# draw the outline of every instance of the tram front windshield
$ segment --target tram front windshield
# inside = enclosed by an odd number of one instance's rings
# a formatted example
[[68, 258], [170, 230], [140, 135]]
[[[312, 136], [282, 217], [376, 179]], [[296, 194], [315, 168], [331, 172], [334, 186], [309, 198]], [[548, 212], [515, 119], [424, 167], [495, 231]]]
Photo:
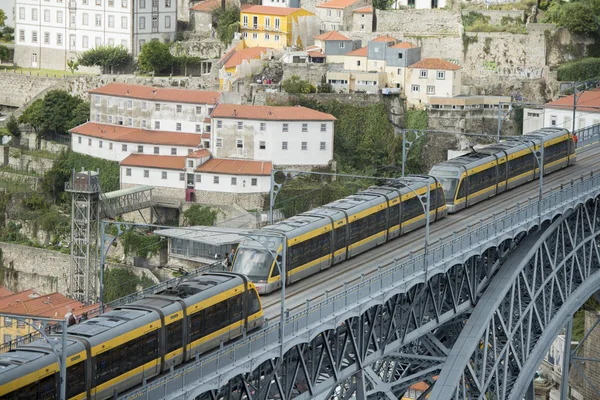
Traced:
[[442, 178], [441, 177], [440, 182], [444, 191], [446, 200], [446, 203], [453, 203], [454, 201], [455, 196], [458, 182], [458, 179], [448, 178]]
[[270, 272], [271, 267], [274, 261], [273, 257], [268, 251], [249, 248], [239, 248], [236, 254], [232, 272], [242, 273], [254, 281], [266, 281]]

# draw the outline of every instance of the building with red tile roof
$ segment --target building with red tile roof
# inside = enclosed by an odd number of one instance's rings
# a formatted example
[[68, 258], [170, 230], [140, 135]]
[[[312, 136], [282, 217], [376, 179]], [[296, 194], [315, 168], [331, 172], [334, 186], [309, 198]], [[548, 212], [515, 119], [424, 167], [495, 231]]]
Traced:
[[323, 33], [317, 36], [315, 36], [315, 39], [323, 41], [350, 41], [350, 39], [336, 31], [331, 31]]
[[149, 101], [158, 102], [201, 104], [217, 104], [220, 96], [220, 92], [212, 91], [191, 90], [185, 89], [157, 87], [127, 84], [121, 83], [109, 83], [111, 84], [88, 91], [92, 95], [99, 95], [112, 96], [121, 98], [145, 100]]
[[426, 107], [429, 103], [429, 98], [433, 96], [450, 98], [460, 95], [462, 86], [461, 75], [461, 67], [451, 62], [437, 58], [425, 58], [409, 66], [406, 72], [406, 87], [405, 92], [407, 99], [407, 103], [415, 107]]
[[333, 121], [337, 119], [330, 114], [325, 113], [301, 106], [263, 106], [247, 105], [225, 104], [219, 104], [212, 113], [212, 119], [240, 119], [285, 121]]
[[373, 13], [373, 7], [371, 6], [365, 6], [367, 7], [358, 8], [353, 11], [355, 13], [362, 13], [366, 14]]
[[451, 62], [438, 58], [424, 58], [418, 62], [413, 64], [409, 66], [409, 68], [418, 69], [422, 69], [441, 70], [454, 71], [462, 69], [460, 66]]
[[357, 57], [367, 57], [368, 53], [368, 49], [367, 47], [363, 47], [348, 53], [346, 53], [346, 56]]
[[324, 3], [318, 4], [317, 3], [316, 7], [321, 8], [340, 9], [344, 9], [358, 2], [360, 0], [331, 0]]
[[353, 13], [355, 9], [363, 8], [367, 5], [365, 1], [361, 0], [330, 0], [316, 5], [316, 13], [321, 23], [320, 31], [352, 31]]
[[3, 286], [0, 286], [0, 299], [4, 297], [9, 296], [13, 294], [15, 293], [13, 292], [7, 288]]
[[214, 158], [199, 166], [196, 170], [196, 172], [214, 173], [230, 175], [245, 175], [270, 176], [272, 168], [272, 162], [235, 159], [218, 159]]

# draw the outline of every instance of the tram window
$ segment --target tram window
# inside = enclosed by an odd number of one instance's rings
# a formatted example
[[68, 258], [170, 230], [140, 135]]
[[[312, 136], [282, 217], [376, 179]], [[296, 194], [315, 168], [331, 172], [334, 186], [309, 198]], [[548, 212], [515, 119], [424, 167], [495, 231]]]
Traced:
[[507, 164], [506, 162], [504, 163], [498, 164], [498, 181], [501, 182], [505, 181], [506, 179], [506, 170]]
[[356, 243], [386, 229], [386, 208], [377, 212], [356, 220], [350, 224], [350, 235], [351, 243]]
[[404, 201], [403, 202], [403, 212], [402, 221], [405, 222], [414, 218], [420, 215], [424, 215], [423, 208], [419, 198], [413, 197]]
[[334, 233], [335, 237], [335, 251], [339, 250], [345, 247], [346, 247], [346, 231], [347, 227], [345, 226], [341, 226], [343, 227], [336, 228]]
[[85, 380], [85, 362], [80, 362], [67, 368], [68, 383], [67, 388], [67, 398], [70, 398], [80, 394], [86, 391]]
[[193, 341], [198, 339], [203, 336], [201, 330], [202, 326], [202, 311], [200, 311], [190, 316], [190, 341]]
[[23, 400], [28, 399], [53, 400], [58, 398], [57, 385], [58, 387], [58, 374], [54, 374], [19, 389], [2, 397], [2, 399], [11, 400]]
[[469, 181], [470, 195], [494, 185], [496, 185], [496, 168], [492, 167], [469, 176]]
[[565, 141], [559, 142], [545, 148], [544, 151], [544, 163], [548, 163], [560, 160], [561, 159], [567, 157], [568, 153], [568, 142], [566, 139]]
[[445, 199], [443, 189], [440, 187], [435, 190], [435, 191], [437, 194], [437, 202], [435, 207], [440, 208], [438, 207], [442, 207], [445, 203]]
[[534, 160], [534, 155], [530, 152], [522, 156], [509, 161], [508, 166], [509, 174], [509, 178], [513, 178], [533, 170], [535, 161]]
[[288, 253], [289, 262], [288, 263], [290, 269], [294, 269], [314, 260], [329, 254], [331, 253], [331, 231], [296, 244], [290, 247]]
[[398, 225], [399, 221], [400, 207], [401, 202], [399, 202], [399, 203], [390, 207], [389, 208], [389, 216], [388, 227], [392, 227]]
[[227, 300], [227, 306], [231, 313], [230, 324], [234, 323], [243, 319], [242, 295], [243, 294], [239, 294], [232, 297]]
[[465, 197], [466, 189], [466, 178], [465, 178], [460, 181], [457, 193], [457, 195], [456, 199], [461, 199]]
[[[280, 275], [279, 267], [278, 267], [276, 263], [273, 263], [273, 268], [272, 272], [271, 277], [279, 277]], [[286, 261], [287, 265], [291, 265], [291, 261], [290, 263], [291, 258], [291, 254], [289, 250], [288, 251], [287, 259]]]
[[182, 347], [183, 337], [182, 326], [183, 318], [166, 326], [166, 353], [169, 353], [177, 349]]
[[231, 324], [227, 305], [227, 301], [222, 301], [202, 310], [202, 321], [200, 331], [202, 336], [206, 336], [230, 325]]
[[249, 315], [252, 315], [260, 311], [261, 307], [258, 295], [256, 291], [257, 290], [252, 289], [248, 291], [248, 296], [250, 300], [249, 303]]

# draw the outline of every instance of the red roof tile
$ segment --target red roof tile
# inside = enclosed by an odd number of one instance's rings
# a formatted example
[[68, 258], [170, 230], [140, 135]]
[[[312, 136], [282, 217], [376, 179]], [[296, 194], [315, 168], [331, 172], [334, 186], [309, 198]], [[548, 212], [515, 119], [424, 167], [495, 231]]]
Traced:
[[[582, 93], [577, 102], [577, 111], [585, 111], [597, 113], [600, 113], [600, 89], [595, 89], [597, 90], [586, 91]], [[545, 104], [544, 107], [551, 108], [569, 109], [572, 110], [573, 108], [573, 95], [569, 95], [571, 96], [566, 96]]]
[[203, 139], [210, 139], [211, 137], [210, 133], [204, 133], [201, 135]]
[[12, 291], [2, 286], [0, 286], [0, 298], [1, 298], [15, 294]]
[[372, 6], [369, 6], [365, 7], [357, 9], [354, 10], [354, 13], [373, 13], [373, 8]]
[[225, 68], [230, 68], [235, 67], [241, 64], [245, 60], [247, 61], [252, 59], [256, 59], [260, 58], [262, 54], [266, 52], [269, 49], [265, 47], [253, 47], [240, 50], [236, 50], [232, 56], [228, 59], [224, 65]]
[[206, 0], [197, 4], [190, 8], [193, 11], [203, 12], [207, 12], [209, 13], [213, 11], [215, 9], [220, 7], [221, 5], [221, 0]]
[[128, 166], [143, 167], [178, 170], [182, 170], [185, 168], [186, 156], [173, 156], [159, 155], [139, 154], [131, 154], [120, 162], [120, 166]]
[[295, 12], [300, 10], [300, 8], [280, 7], [267, 6], [257, 5], [252, 5], [246, 8], [242, 8], [241, 12], [244, 13], [260, 14], [271, 15], [279, 15], [284, 16], [289, 15]]
[[455, 64], [439, 58], [425, 58], [420, 61], [416, 63], [409, 66], [409, 68], [433, 69], [442, 70], [458, 70], [462, 68]]
[[310, 121], [315, 120], [324, 121], [329, 120], [334, 121], [336, 118], [329, 114], [299, 106], [262, 106], [246, 105], [224, 104], [219, 104], [214, 110], [211, 116], [213, 118], [228, 118], [262, 120], [272, 120], [291, 121], [302, 120]]
[[62, 318], [70, 309], [74, 309], [82, 306], [83, 304], [75, 300], [69, 298], [57, 292], [48, 295], [16, 301], [0, 311], [7, 313], [18, 315], [24, 315], [42, 317], [49, 317], [51, 318], [58, 317]]
[[199, 149], [192, 152], [187, 155], [187, 158], [202, 158], [211, 156], [211, 152], [207, 149], [203, 148], [204, 149]]
[[313, 52], [309, 52], [307, 53], [310, 57], [315, 58], [326, 58], [326, 56], [325, 54], [321, 52], [316, 52], [317, 51]]
[[163, 88], [147, 86], [125, 84], [121, 83], [111, 83], [111, 84], [95, 89], [89, 91], [89, 93], [133, 98], [145, 100], [155, 100], [169, 102], [188, 103], [217, 104], [220, 93], [215, 91], [208, 91], [192, 90], [173, 88]]
[[398, 40], [388, 35], [382, 35], [372, 40], [372, 42], [395, 42]]
[[417, 46], [409, 42], [400, 42], [392, 46], [390, 47], [392, 48], [404, 49], [411, 48], [415, 48], [419, 46]]
[[71, 133], [114, 141], [145, 144], [153, 144], [172, 145], [192, 147], [198, 147], [201, 142], [201, 138], [199, 134], [147, 130], [138, 128], [112, 125], [102, 124], [91, 122], [87, 122], [70, 130]]
[[252, 175], [265, 176], [271, 174], [272, 163], [270, 162], [246, 160], [226, 159], [218, 159], [214, 158], [207, 161], [196, 169], [197, 172], [226, 174], [233, 175]]
[[0, 310], [5, 308], [12, 304], [14, 304], [18, 301], [23, 301], [40, 296], [32, 290], [26, 290], [21, 292], [15, 293], [11, 295], [3, 297], [0, 301]]
[[355, 56], [366, 57], [368, 54], [368, 47], [363, 47], [345, 54], [347, 56]]
[[350, 39], [336, 31], [330, 31], [314, 37], [314, 38], [318, 40], [329, 41], [349, 41]]
[[326, 8], [343, 9], [357, 2], [359, 0], [331, 0], [331, 1], [324, 3], [316, 5], [316, 7], [322, 8]]

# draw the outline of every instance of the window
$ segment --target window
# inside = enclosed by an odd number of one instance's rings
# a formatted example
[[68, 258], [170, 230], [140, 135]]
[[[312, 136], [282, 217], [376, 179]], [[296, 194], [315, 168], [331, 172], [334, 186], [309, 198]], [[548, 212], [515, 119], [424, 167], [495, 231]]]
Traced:
[[137, 150], [138, 153], [143, 153], [144, 149], [144, 146], [142, 145], [138, 145]]
[[166, 180], [167, 178], [167, 173], [166, 171], [162, 171], [161, 174], [161, 179]]
[[8, 317], [3, 318], [5, 319], [5, 327], [12, 327], [13, 323], [13, 322], [12, 318]]
[[413, 93], [414, 92], [419, 92], [420, 90], [420, 89], [419, 85], [412, 85], [411, 89]]
[[123, 8], [127, 8], [128, 3], [127, 0], [121, 0], [121, 7]]
[[178, 104], [177, 106], [176, 104], [176, 111], [177, 113], [181, 113], [182, 111], [182, 105]]
[[[365, 25], [363, 24], [361, 24], [361, 30], [365, 31], [363, 30], [365, 30]], [[364, 18], [364, 13], [363, 16]]]
[[92, 139], [88, 139], [88, 146], [91, 146], [92, 144]]
[[114, 7], [115, 5], [115, 4], [114, 0], [108, 0], [108, 3], [109, 7]]
[[44, 44], [50, 44], [50, 33], [48, 32], [44, 32]]
[[146, 128], [147, 126], [147, 122], [146, 120], [142, 120], [141, 122], [141, 126], [142, 128]]
[[108, 27], [110, 28], [114, 28], [115, 23], [114, 22], [114, 17], [113, 15], [109, 15], [108, 18]]
[[57, 33], [56, 38], [56, 44], [60, 46], [62, 45], [62, 35], [61, 33]]
[[265, 33], [264, 36], [265, 40], [270, 40], [270, 35], [269, 33]]
[[435, 94], [435, 86], [427, 86], [427, 94]]
[[124, 117], [120, 116], [118, 118], [118, 125], [123, 125], [123, 118]]
[[144, 170], [144, 178], [149, 178], [149, 170]]
[[217, 122], [217, 128], [222, 128], [222, 122], [223, 121], [219, 120]]
[[243, 144], [243, 139], [237, 139], [236, 143], [236, 147], [239, 149], [243, 149], [244, 145]]
[[221, 148], [222, 146], [222, 138], [216, 138], [216, 146], [217, 148]]
[[237, 179], [236, 177], [232, 177], [231, 180], [231, 184], [232, 186], [236, 186], [237, 184]]
[[260, 124], [260, 131], [266, 131], [266, 123], [262, 122]]
[[57, 23], [63, 23], [63, 12], [61, 11], [57, 11], [56, 20], [57, 18]]
[[301, 142], [301, 149], [302, 151], [306, 151], [307, 149], [307, 142]]
[[184, 181], [185, 179], [185, 175], [184, 173], [180, 173], [179, 175], [179, 179], [180, 181]]
[[113, 123], [113, 117], [114, 116], [110, 115], [108, 117], [108, 123]]
[[340, 18], [342, 17], [342, 10], [337, 10], [337, 17]]
[[113, 143], [111, 142], [109, 142], [109, 150], [113, 150]]
[[557, 126], [557, 117], [555, 116], [551, 116], [550, 119], [551, 126]]
[[82, 47], [84, 48], [88, 48], [89, 46], [89, 40], [88, 36], [83, 36], [82, 39]]
[[270, 29], [271, 24], [271, 20], [270, 17], [266, 16], [265, 19], [265, 27], [266, 29]]
[[95, 17], [95, 26], [97, 27], [101, 27], [102, 25], [102, 16], [100, 14], [96, 14]]
[[283, 123], [282, 132], [288, 132], [288, 127], [289, 127], [288, 123]]
[[194, 160], [188, 160], [188, 167], [190, 168], [194, 168]]
[[239, 130], [243, 129], [243, 122], [239, 121], [238, 123], [237, 121], [237, 129]]
[[303, 123], [302, 126], [302, 132], [308, 132], [308, 127], [307, 123]]
[[258, 36], [257, 33], [253, 33], [252, 36], [253, 39], [257, 39]]
[[20, 30], [19, 33], [19, 41], [24, 42], [25, 40], [25, 32], [24, 30]]
[[327, 130], [327, 125], [325, 124], [321, 124], [321, 132], [326, 132]]
[[278, 35], [274, 35], [274, 41], [278, 42], [280, 40], [280, 36]]
[[165, 16], [165, 28], [169, 29], [171, 26], [171, 17], [169, 16]]
[[154, 128], [155, 129], [160, 129], [160, 121], [155, 121]]
[[95, 3], [96, 6], [101, 6], [101, 0], [96, 0]]
[[50, 10], [44, 10], [44, 21], [46, 22], [50, 22]]
[[145, 43], [145, 40], [144, 39], [140, 39], [139, 42], [139, 49], [141, 53], [143, 47]]
[[78, 144], [81, 144], [82, 142], [82, 138], [80, 137], [78, 137]]
[[428, 74], [428, 71], [426, 70], [420, 70], [420, 78], [427, 78]]
[[131, 168], [126, 168], [126, 176], [131, 176]]
[[279, 30], [280, 26], [280, 18], [276, 18], [274, 19], [275, 25], [275, 29], [278, 30]]
[[145, 17], [140, 17], [139, 22], [139, 28], [140, 30], [144, 30], [145, 28]]
[[122, 151], [125, 152], [127, 151], [127, 146], [128, 145], [124, 144], [122, 146]]
[[177, 149], [175, 148], [171, 148], [171, 155], [177, 155]]
[[213, 183], [215, 184], [219, 184], [219, 176], [214, 176], [213, 179]]
[[262, 150], [266, 150], [266, 142], [264, 141], [260, 141], [259, 144], [259, 149]]
[[82, 23], [85, 27], [86, 26], [89, 24], [89, 15], [87, 13], [83, 13], [82, 16]]
[[243, 24], [242, 22], [243, 27], [247, 27], [248, 25], [248, 17], [247, 15], [243, 15]]
[[100, 37], [96, 37], [95, 40], [95, 47], [97, 47], [101, 46], [101, 39]]
[[201, 133], [201, 125], [199, 124], [195, 124], [195, 132], [197, 133]]
[[182, 124], [179, 122], [177, 122], [176, 125], [176, 131], [181, 131], [182, 129]]
[[202, 107], [200, 106], [196, 106], [196, 114], [202, 114]]
[[158, 155], [159, 153], [160, 148], [157, 146], [155, 146], [153, 150], [154, 150], [154, 154]]
[[26, 12], [24, 7], [20, 7], [19, 10], [19, 19], [21, 20], [25, 20], [25, 18]]
[[132, 109], [132, 100], [127, 100], [126, 105], [127, 109], [130, 110]]
[[122, 17], [121, 20], [121, 28], [123, 29], [127, 29], [127, 17]]
[[325, 151], [326, 149], [326, 142], [320, 142], [320, 151]]
[[340, 42], [339, 44], [339, 48], [343, 48], [341, 49], [345, 48], [345, 42]]
[[145, 9], [146, 3], [146, 1], [144, 0], [140, 0], [139, 3], [139, 8], [141, 9]]
[[122, 41], [121, 39], [121, 46], [126, 47], [127, 47], [127, 40], [123, 39]]
[[200, 174], [196, 174], [195, 176], [195, 180], [197, 183], [201, 183], [201, 176]]
[[377, 47], [375, 47], [374, 50], [375, 53], [378, 53], [379, 52], [379, 48]]
[[37, 43], [38, 41], [37, 31], [32, 31], [32, 43]]
[[360, 66], [361, 65], [361, 61], [359, 60], [357, 60], [357, 66]]
[[155, 111], [159, 111], [161, 110], [161, 106], [160, 103], [156, 103], [155, 106]]
[[403, 57], [403, 53], [399, 52], [401, 53], [398, 53], [398, 59], [402, 59]]
[[287, 141], [283, 141], [282, 144], [282, 150], [288, 150], [288, 143]]
[[444, 80], [445, 78], [445, 71], [437, 71], [437, 79]]
[[96, 113], [96, 119], [95, 117], [96, 122], [100, 122], [100, 114], [98, 113]]
[[37, 8], [33, 8], [31, 13], [31, 17], [32, 21], [37, 21], [38, 19], [38, 10]]
[[327, 16], [330, 17], [331, 17], [332, 11], [331, 13], [331, 9], [328, 9], [327, 12]]
[[171, 0], [165, 0], [165, 6], [166, 8], [170, 8], [171, 6]]
[[99, 140], [99, 148], [103, 148], [103, 141], [101, 140]]
[[251, 178], [251, 186], [257, 186], [257, 178]]

